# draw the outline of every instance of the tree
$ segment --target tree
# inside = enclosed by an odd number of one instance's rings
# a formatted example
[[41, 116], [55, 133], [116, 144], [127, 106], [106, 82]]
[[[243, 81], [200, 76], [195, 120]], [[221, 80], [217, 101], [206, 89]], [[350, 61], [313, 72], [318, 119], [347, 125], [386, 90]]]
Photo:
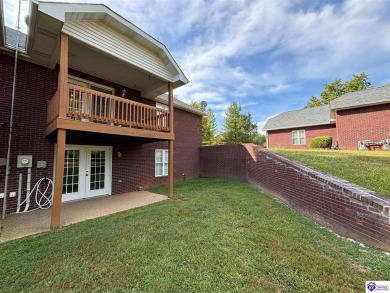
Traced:
[[263, 147], [266, 147], [266, 135], [261, 134], [258, 132], [257, 132], [254, 137], [253, 142], [254, 143]]
[[225, 131], [222, 133], [224, 141], [229, 144], [253, 142], [257, 134], [257, 125], [252, 122], [252, 117], [250, 113], [244, 114], [241, 113], [241, 105], [236, 102], [232, 102], [225, 113], [224, 123], [223, 127]]
[[323, 90], [320, 94], [320, 98], [313, 96], [311, 97], [309, 103], [304, 107], [307, 108], [314, 107], [329, 104], [333, 100], [345, 94], [346, 93], [358, 91], [368, 88], [372, 84], [368, 81], [368, 77], [363, 71], [361, 74], [353, 75], [352, 79], [344, 83], [342, 83], [340, 78], [336, 78], [335, 82], [324, 84]]
[[193, 107], [199, 110], [206, 111], [207, 115], [202, 117], [202, 145], [212, 145], [216, 143], [217, 128], [217, 124], [215, 115], [213, 111], [209, 108], [207, 110], [197, 103], [198, 102], [193, 101], [189, 104]]

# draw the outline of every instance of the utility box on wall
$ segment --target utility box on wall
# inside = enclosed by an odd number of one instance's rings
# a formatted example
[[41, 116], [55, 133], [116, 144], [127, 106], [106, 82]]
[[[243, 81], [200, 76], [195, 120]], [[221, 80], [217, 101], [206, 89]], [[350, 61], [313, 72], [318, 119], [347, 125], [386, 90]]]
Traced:
[[17, 168], [31, 168], [32, 166], [32, 155], [18, 155], [17, 160]]
[[6, 166], [6, 158], [0, 158], [0, 168], [2, 166]]

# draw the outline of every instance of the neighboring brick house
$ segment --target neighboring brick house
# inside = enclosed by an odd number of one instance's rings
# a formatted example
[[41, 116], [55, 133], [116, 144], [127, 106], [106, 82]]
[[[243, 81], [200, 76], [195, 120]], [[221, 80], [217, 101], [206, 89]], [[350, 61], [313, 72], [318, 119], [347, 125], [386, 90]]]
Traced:
[[[27, 173], [31, 169], [31, 187], [42, 177], [54, 178], [55, 189], [52, 213], [52, 227], [59, 227], [61, 202], [103, 195], [117, 194], [168, 183], [168, 195], [173, 196], [173, 181], [199, 177], [199, 148], [201, 144], [201, 122], [204, 112], [195, 109], [173, 97], [173, 89], [189, 82], [164, 45], [103, 5], [39, 2], [33, 0], [30, 13], [29, 34], [20, 37], [15, 86], [13, 124], [6, 198], [0, 200], [0, 208], [6, 203], [6, 212], [15, 212], [18, 198], [10, 198], [9, 193], [18, 191], [19, 179], [22, 183], [22, 200], [25, 196]], [[0, 113], [0, 193], [4, 193], [12, 96], [16, 32], [5, 27], [0, 17]], [[28, 155], [23, 161], [21, 155]]]
[[267, 134], [267, 147], [272, 148], [277, 147], [295, 149], [302, 149], [309, 148], [310, 141], [315, 137], [320, 136], [331, 136], [333, 140], [333, 145], [337, 145], [341, 149], [348, 149], [355, 150], [359, 148], [359, 142], [368, 141], [378, 144], [380, 148], [389, 148], [385, 140], [390, 140], [390, 84], [378, 86], [356, 92], [348, 93], [332, 101], [330, 105], [321, 106], [282, 113], [268, 120], [263, 129]]

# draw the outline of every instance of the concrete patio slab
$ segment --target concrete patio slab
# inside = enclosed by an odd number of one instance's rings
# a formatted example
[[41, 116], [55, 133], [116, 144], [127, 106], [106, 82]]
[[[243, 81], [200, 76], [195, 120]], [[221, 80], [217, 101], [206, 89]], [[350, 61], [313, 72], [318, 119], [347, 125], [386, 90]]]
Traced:
[[[140, 207], [166, 200], [166, 196], [145, 191], [138, 191], [116, 195], [99, 197], [71, 202], [63, 203], [61, 213], [61, 226], [65, 226], [83, 221], [100, 217], [115, 213]], [[10, 240], [22, 238], [31, 235], [42, 233], [50, 230], [51, 212], [51, 208], [46, 210], [36, 210], [25, 213], [7, 215], [3, 224], [3, 230], [0, 236], [0, 242], [5, 242]]]

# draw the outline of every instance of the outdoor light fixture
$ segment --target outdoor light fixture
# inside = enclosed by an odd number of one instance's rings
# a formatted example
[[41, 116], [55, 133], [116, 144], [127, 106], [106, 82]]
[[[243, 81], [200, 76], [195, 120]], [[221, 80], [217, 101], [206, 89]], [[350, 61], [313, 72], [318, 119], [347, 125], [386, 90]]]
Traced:
[[121, 97], [123, 98], [124, 97], [126, 93], [126, 89], [124, 88], [123, 87]]

